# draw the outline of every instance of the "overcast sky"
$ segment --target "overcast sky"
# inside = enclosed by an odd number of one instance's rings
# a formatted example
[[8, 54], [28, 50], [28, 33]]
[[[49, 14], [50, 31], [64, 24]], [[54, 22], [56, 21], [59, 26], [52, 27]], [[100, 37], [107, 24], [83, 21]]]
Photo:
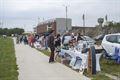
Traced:
[[[55, 18], [64, 18], [65, 16], [65, 5], [69, 6], [68, 7], [68, 17], [71, 18], [72, 18], [72, 24], [74, 25], [78, 25], [82, 26], [82, 15], [85, 14], [86, 27], [87, 26], [95, 26], [97, 23], [98, 25], [97, 20], [99, 17], [103, 17], [104, 18], [107, 13], [108, 17], [108, 20], [112, 21], [112, 20], [117, 22], [119, 21], [120, 23], [120, 0], [0, 0], [0, 27], [2, 22], [3, 23], [3, 27], [13, 28], [14, 27], [18, 27], [25, 28], [26, 31], [31, 31], [34, 26], [38, 24], [37, 23], [42, 21], [45, 20]], [[40, 18], [38, 21], [38, 17]]]

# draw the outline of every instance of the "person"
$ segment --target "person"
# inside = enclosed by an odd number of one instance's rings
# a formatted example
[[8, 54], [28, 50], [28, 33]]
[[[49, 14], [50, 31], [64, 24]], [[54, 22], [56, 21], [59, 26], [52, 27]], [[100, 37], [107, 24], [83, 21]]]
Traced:
[[16, 38], [16, 44], [19, 44], [19, 35], [17, 35]]
[[20, 41], [21, 44], [23, 39], [23, 38], [22, 34], [19, 39]]
[[51, 52], [49, 60], [49, 64], [50, 63], [54, 62], [54, 53], [55, 49], [54, 38], [54, 30], [52, 30], [50, 36], [49, 34], [48, 43], [48, 47], [49, 47]]
[[67, 30], [66, 32], [63, 36], [62, 38], [62, 42], [64, 49], [68, 49], [70, 39], [71, 40], [72, 39], [71, 36]]
[[55, 53], [56, 51], [55, 59], [55, 61], [60, 51], [61, 45], [61, 41], [60, 34], [57, 34], [55, 41]]
[[30, 46], [33, 47], [34, 39], [33, 35], [30, 35], [29, 39], [30, 39], [29, 43], [30, 41]]
[[77, 42], [81, 40], [83, 40], [80, 33], [78, 33], [77, 40]]
[[75, 48], [76, 44], [77, 46], [76, 39], [77, 38], [71, 38], [73, 39], [69, 41], [69, 44], [70, 48]]
[[48, 38], [49, 34], [46, 34], [45, 37], [45, 48], [47, 51], [48, 47]]
[[25, 45], [29, 43], [28, 42], [27, 36], [26, 34], [23, 38], [24, 43]]

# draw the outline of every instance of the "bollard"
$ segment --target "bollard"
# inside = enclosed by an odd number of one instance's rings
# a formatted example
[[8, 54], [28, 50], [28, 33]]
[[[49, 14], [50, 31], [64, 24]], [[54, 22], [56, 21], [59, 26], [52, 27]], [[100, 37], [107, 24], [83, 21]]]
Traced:
[[96, 55], [95, 48], [96, 47], [92, 46], [87, 50], [89, 51], [88, 56], [88, 67], [87, 72], [90, 74], [96, 74]]

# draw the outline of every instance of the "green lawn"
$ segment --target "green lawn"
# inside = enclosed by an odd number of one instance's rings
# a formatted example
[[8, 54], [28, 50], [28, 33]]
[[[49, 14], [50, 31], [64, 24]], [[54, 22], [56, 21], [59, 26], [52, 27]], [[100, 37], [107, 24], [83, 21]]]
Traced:
[[38, 49], [38, 50], [48, 56], [50, 56], [50, 51], [48, 50], [44, 50]]
[[15, 53], [13, 41], [11, 38], [3, 38], [5, 39], [1, 38], [0, 39], [0, 80], [18, 80], [18, 75], [16, 62]]
[[105, 77], [105, 73], [101, 71], [102, 72], [97, 72], [96, 74], [92, 75], [87, 73], [87, 69], [84, 73], [84, 75], [90, 78], [92, 79], [90, 80], [112, 80], [112, 79], [106, 76]]
[[104, 58], [102, 58], [100, 62], [102, 71], [106, 73], [113, 74], [111, 75], [119, 76], [120, 78], [120, 64], [116, 63], [118, 62], [114, 60], [113, 62], [113, 60], [109, 60]]
[[106, 73], [113, 75], [117, 77], [118, 75], [120, 78], [120, 65], [116, 62], [118, 61], [113, 60], [115, 61], [107, 59], [103, 57], [101, 57], [100, 62], [101, 70], [103, 70], [95, 75], [91, 75], [85, 74], [87, 76], [92, 77], [92, 80], [113, 80], [109, 78], [110, 77], [105, 76], [105, 72]]
[[104, 75], [106, 74], [102, 72], [100, 72], [94, 75], [92, 75], [92, 80], [112, 80], [112, 79]]

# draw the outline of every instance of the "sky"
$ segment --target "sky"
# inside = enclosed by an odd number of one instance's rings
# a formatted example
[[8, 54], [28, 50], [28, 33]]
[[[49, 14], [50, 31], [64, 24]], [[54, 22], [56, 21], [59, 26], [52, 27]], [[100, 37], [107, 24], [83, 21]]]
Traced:
[[11, 28], [17, 27], [22, 28], [24, 28], [26, 32], [27, 31], [32, 31], [35, 26], [40, 22], [50, 19], [57, 18], [65, 18], [66, 13], [65, 10], [65, 6], [69, 7], [68, 8], [68, 17], [72, 19], [72, 25], [77, 26], [83, 26], [82, 15], [85, 14], [85, 25], [89, 27], [93, 27], [98, 24], [97, 19], [101, 17], [103, 18], [107, 15], [108, 16], [108, 20], [111, 21], [120, 22], [120, 0], [0, 0], [0, 27], [6, 28], [4, 27]]

